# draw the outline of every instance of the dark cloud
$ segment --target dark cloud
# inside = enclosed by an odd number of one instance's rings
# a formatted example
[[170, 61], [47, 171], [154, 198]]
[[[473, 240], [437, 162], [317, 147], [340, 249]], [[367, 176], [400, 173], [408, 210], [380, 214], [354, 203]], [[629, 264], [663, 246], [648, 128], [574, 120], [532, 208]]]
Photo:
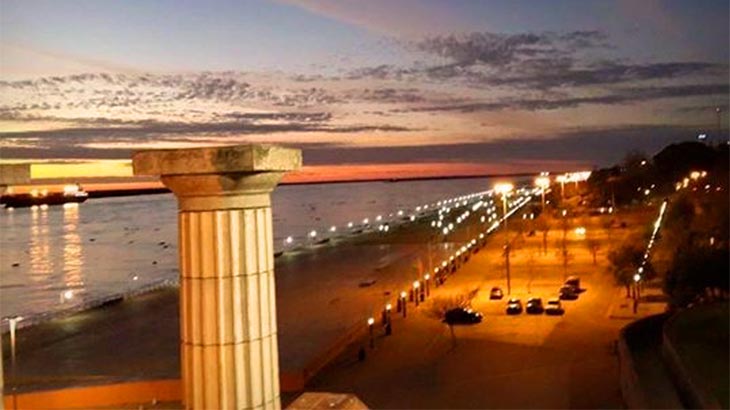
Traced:
[[415, 103], [425, 101], [426, 99], [420, 90], [413, 88], [381, 88], [371, 89], [368, 88], [364, 89], [351, 90], [345, 94], [345, 100], [368, 101], [383, 103]]
[[456, 81], [468, 86], [486, 88], [498, 86], [527, 90], [537, 89], [543, 91], [568, 87], [586, 87], [657, 80], [708, 77], [726, 80], [729, 73], [728, 64], [697, 61], [678, 61], [647, 63], [635, 63], [614, 59], [600, 59], [592, 55], [594, 51], [611, 48], [607, 35], [599, 31], [574, 31], [565, 33], [525, 33], [511, 34], [480, 32], [468, 34], [431, 37], [408, 44], [414, 49], [449, 61], [445, 63], [404, 67], [385, 65], [360, 68], [349, 73], [348, 78], [355, 79], [365, 78], [401, 81]]
[[417, 50], [449, 59], [460, 66], [467, 66], [480, 64], [502, 68], [523, 62], [530, 59], [551, 57], [558, 58], [579, 50], [606, 46], [607, 37], [603, 33], [596, 31], [575, 31], [559, 34], [549, 32], [545, 33], [527, 33], [509, 34], [485, 32], [479, 32], [462, 35], [439, 36], [427, 38], [413, 44]]
[[572, 108], [584, 105], [609, 105], [628, 104], [646, 101], [669, 98], [718, 95], [728, 95], [730, 91], [730, 86], [726, 84], [697, 84], [699, 85], [634, 87], [626, 88], [615, 88], [612, 93], [598, 96], [591, 96], [571, 97], [555, 99], [506, 99], [497, 101], [483, 102], [479, 101], [427, 106], [405, 109], [393, 110], [393, 112], [458, 112], [467, 113], [484, 111], [519, 110], [533, 111]]
[[652, 80], [661, 80], [708, 75], [718, 77], [727, 77], [728, 65], [722, 64], [702, 62], [680, 62], [641, 64], [630, 64], [611, 61], [605, 61], [593, 64], [589, 67], [581, 68], [575, 67], [572, 61], [565, 59], [540, 59], [526, 62], [516, 74], [511, 75], [474, 78], [479, 82], [489, 85], [508, 85], [520, 88], [528, 88], [549, 89], [559, 87], [580, 87]]
[[[66, 99], [66, 108], [86, 108], [127, 107], [149, 104], [183, 101], [209, 101], [231, 103], [264, 103], [279, 107], [302, 107], [332, 104], [340, 102], [336, 95], [320, 87], [303, 87], [280, 90], [267, 87], [256, 87], [249, 83], [245, 73], [233, 72], [203, 72], [194, 74], [141, 74], [137, 75], [119, 74], [84, 74], [61, 77], [45, 77], [33, 80], [11, 81], [0, 81], [0, 93], [12, 90], [25, 91], [41, 97], [56, 96]], [[51, 107], [33, 107], [46, 109]]]
[[239, 112], [233, 112], [235, 113], [214, 114], [214, 117], [219, 118], [230, 119], [242, 121], [276, 121], [297, 122], [310, 123], [314, 122], [318, 123], [331, 121], [332, 117], [332, 114], [328, 112], [315, 112], [311, 113], [295, 112], [263, 113]]

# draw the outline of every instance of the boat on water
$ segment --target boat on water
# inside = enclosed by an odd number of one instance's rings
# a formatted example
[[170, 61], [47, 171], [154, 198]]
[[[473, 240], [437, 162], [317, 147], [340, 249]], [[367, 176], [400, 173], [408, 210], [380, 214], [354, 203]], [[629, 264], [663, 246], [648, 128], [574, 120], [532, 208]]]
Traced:
[[2, 196], [2, 202], [6, 208], [16, 208], [37, 206], [46, 205], [61, 205], [67, 203], [82, 203], [88, 199], [88, 193], [78, 184], [70, 184], [63, 187], [63, 191], [57, 192], [50, 192], [46, 189], [33, 189], [26, 193], [15, 193], [7, 194]]

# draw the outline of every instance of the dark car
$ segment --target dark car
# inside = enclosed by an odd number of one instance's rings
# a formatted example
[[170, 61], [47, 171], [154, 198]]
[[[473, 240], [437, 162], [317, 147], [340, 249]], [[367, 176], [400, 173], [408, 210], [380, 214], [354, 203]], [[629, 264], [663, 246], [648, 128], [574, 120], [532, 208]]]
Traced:
[[541, 298], [531, 298], [527, 300], [526, 307], [525, 309], [528, 314], [542, 314], [544, 310]]
[[565, 312], [563, 308], [559, 299], [555, 298], [548, 300], [547, 305], [545, 309], [545, 313], [548, 315], [563, 315]]
[[576, 289], [572, 286], [568, 285], [565, 285], [560, 288], [559, 293], [559, 298], [562, 300], [574, 300], [578, 299], [579, 295]]
[[490, 292], [490, 297], [489, 295], [490, 300], [499, 300], [503, 298], [503, 292], [501, 288], [497, 287], [493, 287]]
[[448, 324], [473, 324], [480, 323], [483, 317], [481, 313], [472, 310], [467, 308], [455, 308], [446, 312], [443, 321]]
[[510, 298], [507, 304], [506, 313], [511, 315], [518, 314], [522, 313], [523, 309], [520, 299], [516, 298]]
[[581, 290], [580, 285], [580, 278], [576, 276], [569, 276], [564, 283], [564, 286], [569, 286], [573, 287], [576, 292], [577, 292]]

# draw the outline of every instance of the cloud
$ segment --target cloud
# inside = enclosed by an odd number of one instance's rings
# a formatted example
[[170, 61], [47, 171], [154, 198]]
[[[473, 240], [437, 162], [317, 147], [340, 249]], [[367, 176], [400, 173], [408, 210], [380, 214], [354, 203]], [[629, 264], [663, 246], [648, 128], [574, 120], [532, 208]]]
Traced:
[[727, 79], [729, 71], [729, 64], [698, 61], [677, 61], [642, 63], [630, 62], [609, 57], [600, 57], [600, 52], [613, 49], [607, 35], [599, 30], [581, 31], [507, 34], [484, 32], [456, 35], [434, 36], [403, 44], [407, 47], [447, 62], [416, 65], [409, 67], [386, 65], [358, 68], [349, 72], [346, 78], [388, 80], [409, 82], [418, 81], [457, 81], [467, 86], [488, 88], [498, 86], [519, 89], [535, 89], [547, 91], [563, 87], [588, 87], [633, 82], [673, 79], [709, 77]]
[[639, 81], [661, 80], [703, 76], [707, 75], [719, 78], [727, 75], [729, 65], [705, 62], [677, 62], [642, 64], [631, 64], [612, 61], [603, 61], [584, 68], [574, 66], [571, 61], [553, 60], [533, 60], [526, 63], [516, 75], [508, 76], [496, 76], [492, 78], [482, 78], [477, 80], [490, 85], [508, 85], [523, 88], [529, 88], [548, 89], [560, 87], [581, 87]]
[[730, 93], [730, 86], [726, 84], [699, 84], [695, 85], [675, 86], [663, 86], [620, 88], [609, 94], [594, 96], [587, 96], [552, 99], [515, 99], [509, 98], [498, 101], [479, 101], [419, 107], [405, 110], [395, 110], [395, 112], [455, 112], [468, 113], [489, 111], [514, 110], [525, 110], [529, 111], [550, 110], [573, 108], [583, 105], [608, 105], [629, 104], [646, 101], [668, 98], [719, 95], [726, 95]]
[[601, 47], [607, 47], [607, 36], [599, 31], [573, 31], [560, 34], [550, 32], [542, 33], [527, 33], [509, 34], [485, 32], [477, 32], [464, 35], [456, 35], [429, 37], [413, 44], [417, 50], [448, 59], [459, 66], [467, 66], [479, 64], [501, 68], [506, 67], [536, 58], [555, 57], [561, 57], [580, 50]]

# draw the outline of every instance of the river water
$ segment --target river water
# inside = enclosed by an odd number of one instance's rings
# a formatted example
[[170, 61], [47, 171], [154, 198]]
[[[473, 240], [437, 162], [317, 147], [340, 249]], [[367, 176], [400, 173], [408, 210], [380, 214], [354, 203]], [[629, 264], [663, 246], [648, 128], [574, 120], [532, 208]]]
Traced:
[[[0, 315], [4, 317], [21, 315], [27, 324], [67, 311], [76, 311], [112, 297], [133, 293], [175, 282], [177, 278], [177, 234], [176, 202], [171, 194], [92, 199], [84, 203], [33, 209], [0, 210]], [[466, 179], [297, 185], [279, 186], [273, 194], [273, 219], [276, 250], [303, 245], [312, 241], [309, 236], [314, 229], [317, 239], [349, 231], [347, 225], [350, 221], [357, 227], [366, 217], [371, 225], [383, 223], [406, 223], [409, 216], [417, 213], [416, 208], [442, 200], [488, 189], [494, 184], [487, 178]], [[291, 235], [291, 244], [285, 239]]]

